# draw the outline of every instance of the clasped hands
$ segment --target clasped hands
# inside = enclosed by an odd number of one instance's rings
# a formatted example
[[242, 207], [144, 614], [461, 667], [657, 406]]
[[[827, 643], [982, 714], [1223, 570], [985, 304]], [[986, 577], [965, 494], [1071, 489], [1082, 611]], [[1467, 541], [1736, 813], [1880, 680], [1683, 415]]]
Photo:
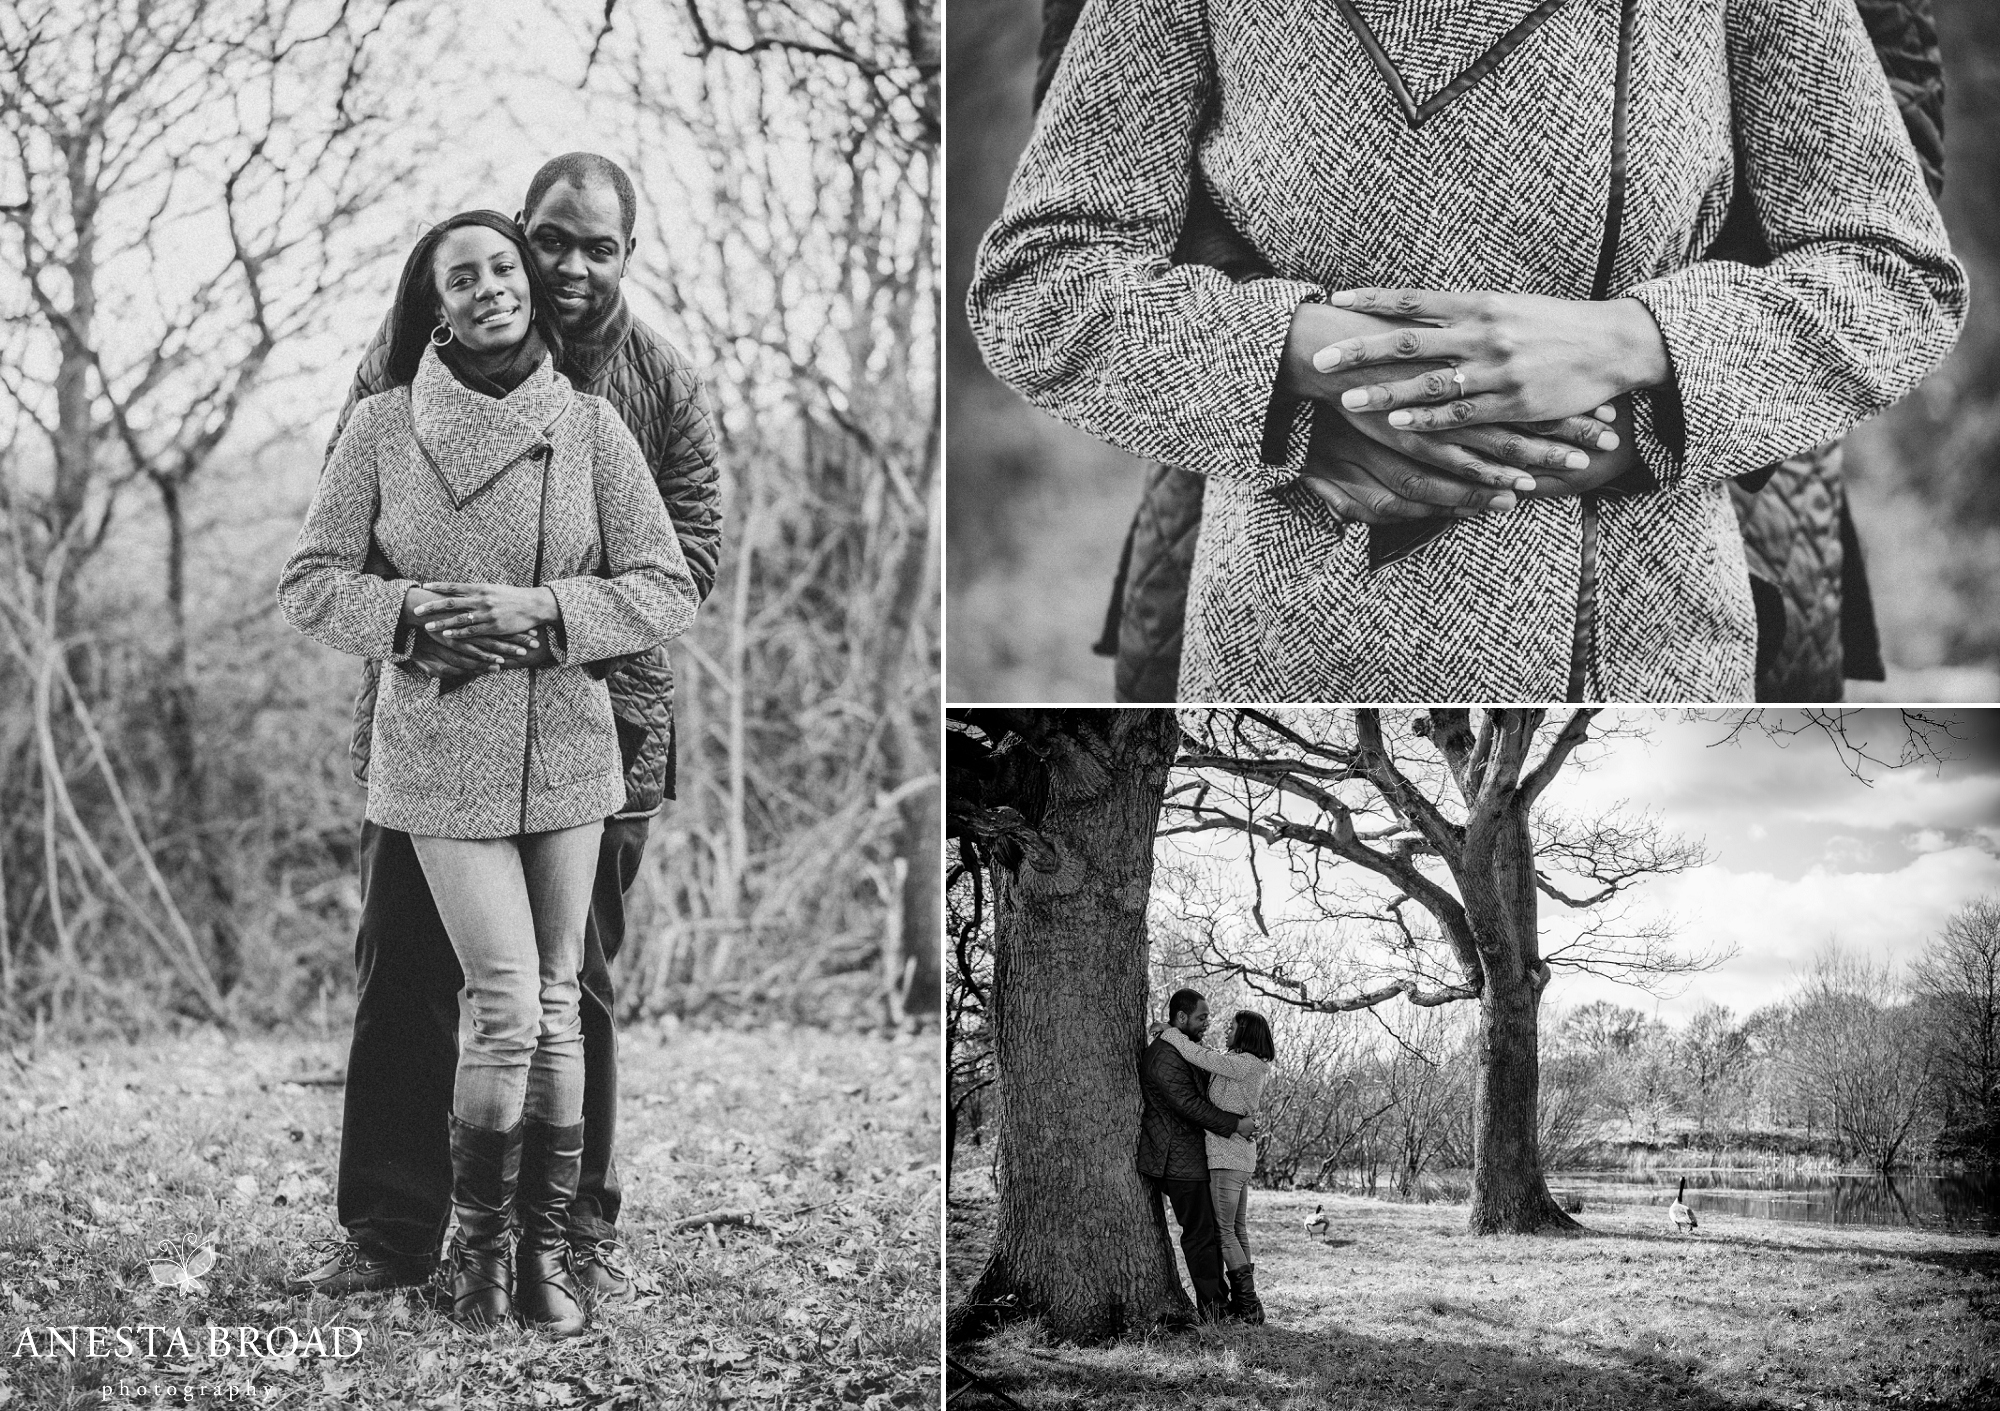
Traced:
[[1629, 392], [1664, 384], [1671, 375], [1664, 344], [1648, 310], [1635, 300], [1579, 301], [1519, 294], [1359, 289], [1334, 293], [1326, 304], [1302, 304], [1294, 314], [1279, 372], [1279, 392], [1318, 403], [1302, 483], [1343, 519], [1373, 524], [1508, 512], [1523, 498], [1588, 494], [1635, 466], [1628, 413], [1616, 401]]
[[416, 629], [409, 660], [412, 666], [446, 686], [485, 672], [553, 665], [555, 660], [539, 628], [559, 621], [561, 608], [548, 587], [529, 588], [487, 583], [432, 582], [408, 589], [403, 606], [403, 624]]

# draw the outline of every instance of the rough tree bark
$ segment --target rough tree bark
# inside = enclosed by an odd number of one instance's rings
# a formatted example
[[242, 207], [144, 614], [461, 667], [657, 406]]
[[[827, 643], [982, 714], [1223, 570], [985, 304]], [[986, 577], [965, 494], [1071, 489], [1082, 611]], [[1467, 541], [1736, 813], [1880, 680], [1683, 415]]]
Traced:
[[1134, 1166], [1142, 1103], [1136, 1066], [1144, 1034], [1147, 961], [1146, 913], [1153, 869], [1153, 836], [1179, 732], [1169, 711], [1066, 712], [1069, 724], [1036, 742], [1046, 766], [1046, 807], [1035, 826], [1047, 851], [1012, 868], [994, 866], [995, 949], [992, 1014], [1000, 1106], [997, 1173], [1000, 1205], [991, 1256], [953, 1327], [957, 1336], [980, 1330], [997, 1304], [1040, 1314], [1052, 1336], [1079, 1341], [1098, 1341], [1189, 1314], [1161, 1207]]

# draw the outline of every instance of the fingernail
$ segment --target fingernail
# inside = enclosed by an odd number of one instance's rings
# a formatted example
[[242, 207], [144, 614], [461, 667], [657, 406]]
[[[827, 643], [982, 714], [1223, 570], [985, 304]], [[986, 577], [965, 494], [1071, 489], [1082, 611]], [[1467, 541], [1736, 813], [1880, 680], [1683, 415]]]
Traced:
[[1488, 505], [1490, 509], [1496, 511], [1510, 510], [1515, 507], [1517, 502], [1513, 492], [1502, 492], [1492, 498]]
[[1392, 427], [1404, 428], [1410, 426], [1414, 419], [1410, 411], [1399, 409], [1388, 413], [1388, 422]]
[[1616, 408], [1607, 404], [1596, 409], [1595, 415], [1600, 421], [1611, 422], [1616, 420]]
[[1617, 448], [1620, 443], [1620, 437], [1615, 432], [1605, 432], [1598, 437], [1597, 442], [1600, 449], [1609, 451]]
[[1589, 460], [1587, 455], [1580, 451], [1574, 451], [1565, 455], [1564, 465], [1571, 470], [1584, 470], [1589, 468]]
[[1328, 346], [1318, 351], [1313, 358], [1313, 364], [1316, 370], [1324, 372], [1338, 366], [1342, 358], [1342, 351], [1337, 346]]
[[1337, 306], [1345, 307], [1353, 305], [1354, 300], [1353, 293], [1346, 291], [1337, 291], [1328, 296], [1329, 302]]
[[1523, 476], [1516, 479], [1512, 487], [1515, 492], [1526, 493], [1533, 491], [1535, 487], [1535, 480], [1529, 476]]
[[1341, 400], [1343, 407], [1353, 410], [1365, 409], [1368, 404], [1368, 391], [1364, 389], [1351, 389], [1343, 393]]

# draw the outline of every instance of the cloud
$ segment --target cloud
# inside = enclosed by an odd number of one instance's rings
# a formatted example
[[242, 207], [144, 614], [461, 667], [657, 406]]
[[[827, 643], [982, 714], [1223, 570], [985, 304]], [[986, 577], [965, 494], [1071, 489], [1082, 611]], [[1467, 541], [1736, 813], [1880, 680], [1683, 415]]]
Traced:
[[[1658, 880], [1643, 889], [1634, 907], [1679, 920], [1679, 934], [1691, 946], [1735, 947], [1736, 956], [1660, 1005], [1661, 1013], [1680, 1019], [1711, 999], [1729, 1005], [1739, 1014], [1781, 998], [1818, 949], [1830, 940], [1872, 959], [1906, 965], [1936, 936], [1953, 912], [1977, 896], [2000, 893], [2000, 858], [1978, 847], [1962, 846], [1911, 855], [1904, 866], [1877, 872], [1845, 872], [1819, 866], [1792, 880], [1761, 871], [1733, 871], [1717, 864], [1680, 877]], [[1600, 997], [1650, 1007], [1629, 988], [1615, 989], [1593, 981], [1563, 977], [1558, 1001], [1566, 1006]]]
[[1872, 851], [1868, 844], [1857, 838], [1846, 835], [1834, 835], [1826, 840], [1823, 854], [1825, 862], [1833, 868], [1844, 871], [1862, 867], [1869, 861]]
[[1927, 828], [1906, 836], [1903, 840], [1903, 846], [1913, 853], [1927, 853], [1944, 851], [1960, 845], [1939, 829]]

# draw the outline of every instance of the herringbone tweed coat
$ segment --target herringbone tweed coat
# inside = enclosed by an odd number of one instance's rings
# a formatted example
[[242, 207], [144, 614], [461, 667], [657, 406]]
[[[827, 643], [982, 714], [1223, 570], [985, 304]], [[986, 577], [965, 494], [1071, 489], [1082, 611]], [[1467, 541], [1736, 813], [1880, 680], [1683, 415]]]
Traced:
[[[590, 340], [565, 335], [564, 370], [577, 390], [607, 399], [635, 436], [679, 540], [699, 598], [706, 599], [718, 573], [722, 531], [716, 427], [700, 377], [688, 356], [634, 314], [622, 299]], [[621, 815], [647, 816], [676, 795], [675, 683], [668, 650], [658, 647], [600, 666], [607, 677], [625, 756], [627, 795]], [[387, 390], [392, 311], [382, 322], [356, 370], [340, 424], [361, 400]], [[354, 706], [350, 754], [355, 778], [366, 783], [379, 664], [366, 661]]]
[[[504, 400], [464, 388], [428, 349], [411, 386], [372, 396], [356, 407], [325, 469], [279, 586], [279, 602], [294, 627], [341, 651], [394, 664], [407, 659], [410, 633], [398, 626], [405, 592], [422, 581], [469, 581], [550, 586], [561, 607], [561, 625], [551, 633], [559, 667], [483, 674], [448, 691], [407, 665], [384, 671], [374, 711], [367, 817], [382, 826], [419, 834], [463, 838], [499, 837], [573, 826], [616, 813], [627, 796], [608, 689], [584, 664], [646, 650], [686, 630], [698, 598], [668, 515], [629, 430], [604, 400], [576, 393], [547, 360]], [[397, 574], [387, 581], [364, 571], [372, 542]]]
[[[1756, 628], [1727, 480], [1822, 443], [1903, 395], [1944, 356], [1962, 320], [1967, 290], [1852, 0], [1103, 0], [1085, 5], [999, 219], [981, 248], [967, 309], [991, 367], [1040, 406], [1134, 453], [1209, 477], [1189, 607], [1180, 699], [1343, 700], [1561, 699], [1577, 604], [1582, 502], [1559, 498], [1458, 525], [1411, 554], [1371, 571], [1366, 538], [1293, 484], [1305, 452], [1295, 424], [1282, 460], [1264, 459], [1266, 415], [1292, 310], [1336, 288], [1381, 285], [1590, 296], [1609, 221], [1615, 112], [1622, 109], [1625, 169], [1607, 294], [1639, 298], [1658, 321], [1674, 367], [1673, 391], [1636, 397], [1639, 448], [1660, 490], [1601, 502], [1597, 648], [1585, 677], [1591, 698], [1640, 701], [1751, 700]], [[1279, 276], [1236, 285], [1219, 271], [1168, 263], [1195, 180]], [[1772, 264], [1701, 260], [1728, 216], [1740, 158]]]

